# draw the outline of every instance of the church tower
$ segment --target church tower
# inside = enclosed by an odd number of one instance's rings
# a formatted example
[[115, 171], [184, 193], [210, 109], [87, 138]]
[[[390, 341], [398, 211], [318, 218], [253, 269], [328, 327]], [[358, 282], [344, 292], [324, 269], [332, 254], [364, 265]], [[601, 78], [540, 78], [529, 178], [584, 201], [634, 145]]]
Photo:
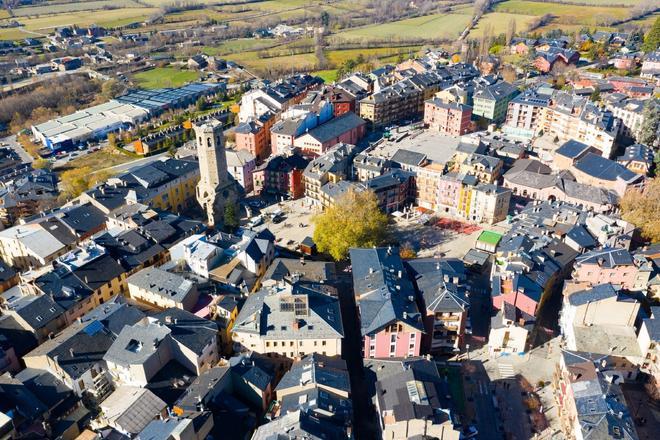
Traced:
[[222, 123], [214, 118], [194, 125], [194, 129], [196, 137], [197, 152], [200, 170], [200, 180], [197, 186], [196, 193], [197, 200], [207, 214], [209, 227], [213, 227], [219, 219], [223, 218], [225, 205], [229, 202], [234, 203], [236, 199], [236, 193], [233, 182], [228, 173]]

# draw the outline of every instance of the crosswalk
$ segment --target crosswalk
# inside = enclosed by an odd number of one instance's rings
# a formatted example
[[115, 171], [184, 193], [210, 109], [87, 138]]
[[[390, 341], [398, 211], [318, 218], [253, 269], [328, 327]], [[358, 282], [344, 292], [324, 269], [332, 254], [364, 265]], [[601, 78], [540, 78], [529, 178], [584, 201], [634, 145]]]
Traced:
[[499, 373], [501, 379], [506, 379], [515, 377], [515, 373], [512, 365], [510, 364], [502, 363], [498, 363], [498, 367]]

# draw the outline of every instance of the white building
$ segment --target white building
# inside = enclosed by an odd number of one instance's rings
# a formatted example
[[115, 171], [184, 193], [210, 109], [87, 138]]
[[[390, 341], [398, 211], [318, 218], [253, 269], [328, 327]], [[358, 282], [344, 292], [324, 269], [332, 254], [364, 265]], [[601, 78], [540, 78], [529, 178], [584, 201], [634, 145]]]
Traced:
[[256, 157], [246, 150], [243, 149], [239, 150], [226, 150], [228, 172], [238, 183], [243, 189], [246, 194], [252, 193], [253, 187], [253, 173], [256, 166]]
[[192, 311], [199, 297], [199, 293], [195, 284], [191, 281], [178, 274], [168, 272], [162, 269], [153, 266], [144, 269], [134, 274], [127, 279], [128, 288], [130, 297], [139, 301], [150, 305], [160, 309], [177, 308]]
[[220, 264], [224, 257], [223, 249], [202, 239], [200, 239], [184, 245], [184, 258], [191, 271], [205, 278], [209, 278], [209, 272]]

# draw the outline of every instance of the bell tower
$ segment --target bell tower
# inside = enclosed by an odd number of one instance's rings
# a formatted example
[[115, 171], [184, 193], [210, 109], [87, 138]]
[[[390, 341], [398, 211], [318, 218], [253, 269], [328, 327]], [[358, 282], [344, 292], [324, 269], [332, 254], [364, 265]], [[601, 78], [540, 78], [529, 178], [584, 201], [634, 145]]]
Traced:
[[209, 227], [214, 227], [217, 221], [223, 217], [225, 205], [229, 202], [234, 203], [236, 199], [236, 193], [233, 183], [228, 174], [223, 132], [221, 122], [215, 119], [211, 119], [194, 125], [198, 158], [200, 170], [200, 180], [196, 189], [196, 197], [198, 202], [207, 213]]

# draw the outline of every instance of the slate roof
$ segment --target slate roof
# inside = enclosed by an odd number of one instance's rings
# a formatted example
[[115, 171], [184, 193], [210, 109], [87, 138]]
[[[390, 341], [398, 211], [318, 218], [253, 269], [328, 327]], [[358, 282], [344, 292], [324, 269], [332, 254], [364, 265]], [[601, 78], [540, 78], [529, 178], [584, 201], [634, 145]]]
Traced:
[[479, 99], [492, 100], [497, 101], [508, 97], [513, 95], [517, 95], [518, 91], [517, 87], [505, 81], [502, 81], [492, 85], [487, 85], [482, 87], [478, 87], [475, 91], [473, 99]]
[[290, 370], [283, 376], [276, 388], [277, 391], [281, 391], [311, 384], [349, 394], [351, 390], [349, 376], [346, 362], [338, 357], [330, 357], [322, 355], [318, 353], [311, 353], [292, 365]]
[[288, 413], [264, 425], [258, 427], [252, 436], [252, 440], [280, 440], [284, 439], [329, 440], [342, 440], [346, 439], [347, 435], [345, 428], [340, 427], [333, 423], [326, 422], [313, 415], [301, 410]]
[[463, 284], [466, 280], [466, 272], [463, 262], [458, 259], [448, 259], [426, 258], [409, 260], [404, 263], [410, 275], [415, 281], [416, 287], [423, 298], [426, 310], [435, 313], [461, 313], [466, 311], [469, 306]]
[[52, 321], [58, 318], [64, 313], [64, 309], [60, 306], [48, 295], [41, 295], [37, 296], [29, 295], [21, 298], [12, 305], [16, 313], [24, 320], [25, 320], [32, 329], [38, 330], [46, 326]]
[[581, 159], [577, 161], [574, 165], [575, 168], [593, 177], [610, 181], [622, 180], [625, 182], [633, 182], [636, 180], [641, 179], [641, 176], [629, 170], [622, 165], [618, 163], [591, 152], [589, 152]]
[[69, 398], [73, 396], [72, 390], [65, 385], [61, 380], [48, 371], [32, 368], [26, 368], [13, 376], [18, 380], [24, 384], [26, 388], [34, 394], [43, 403], [51, 410], [57, 405]]
[[61, 221], [71, 228], [78, 236], [84, 235], [94, 231], [101, 227], [105, 223], [106, 218], [103, 212], [89, 203], [87, 203], [66, 211], [61, 218]]
[[167, 337], [171, 331], [168, 327], [152, 323], [148, 324], [138, 324], [131, 326], [125, 326], [116, 338], [114, 342], [107, 351], [103, 358], [107, 362], [113, 362], [123, 366], [136, 365], [141, 365], [155, 353], [158, 347]]
[[185, 300], [194, 288], [193, 282], [180, 275], [168, 272], [162, 269], [153, 266], [141, 270], [131, 276], [126, 280], [127, 284], [135, 286], [138, 288], [177, 302], [181, 302]]
[[398, 186], [409, 180], [414, 178], [414, 173], [398, 169], [393, 169], [380, 176], [377, 176], [364, 183], [365, 187], [376, 192], [386, 189]]
[[[448, 408], [448, 403], [444, 398], [442, 393], [448, 394], [436, 367], [432, 361], [424, 359], [413, 359], [399, 362], [391, 362], [391, 367], [382, 369], [375, 367], [377, 380], [375, 387], [376, 398], [381, 411], [391, 411], [394, 418], [397, 422], [425, 419], [439, 424], [449, 420], [448, 414], [441, 409]], [[374, 366], [380, 365], [378, 361], [374, 361]]]
[[232, 385], [229, 379], [230, 368], [226, 366], [221, 367], [214, 367], [207, 370], [202, 373], [194, 380], [175, 404], [176, 407], [180, 408], [185, 412], [192, 412], [196, 411], [199, 403], [208, 403], [208, 395], [214, 395]]
[[569, 238], [575, 242], [581, 247], [587, 249], [594, 247], [598, 244], [597, 240], [588, 232], [584, 226], [580, 225], [576, 225], [567, 232], [566, 237]]
[[126, 301], [125, 297], [121, 295], [117, 295], [110, 300], [98, 306], [80, 318], [82, 323], [87, 323], [95, 320], [100, 322], [111, 332], [116, 336], [119, 334], [125, 325], [133, 325], [142, 319], [146, 316], [141, 310], [136, 307], [129, 305]]
[[586, 253], [576, 258], [576, 265], [586, 264], [601, 265], [603, 268], [610, 269], [620, 266], [631, 266], [635, 264], [629, 251], [625, 249], [611, 248], [605, 248], [600, 250], [594, 250]]
[[643, 144], [635, 144], [625, 148], [625, 151], [623, 155], [618, 157], [617, 161], [621, 162], [634, 161], [642, 162], [646, 163], [650, 165], [653, 161], [654, 157], [653, 149]]
[[650, 339], [656, 343], [660, 342], [660, 317], [654, 316], [652, 317], [643, 319], [643, 326], [645, 326], [649, 335]]
[[587, 150], [590, 148], [587, 144], [571, 139], [563, 144], [557, 149], [555, 153], [569, 158], [576, 158], [580, 156]]
[[390, 160], [401, 165], [415, 166], [417, 167], [422, 165], [427, 158], [425, 154], [404, 149], [399, 149], [395, 153]]
[[336, 277], [336, 268], [333, 262], [313, 261], [307, 261], [301, 262], [301, 259], [280, 258], [274, 260], [265, 273], [263, 279], [266, 280], [271, 279], [277, 281], [282, 280], [295, 274], [299, 276], [301, 281], [319, 282], [322, 281], [333, 281]]
[[178, 308], [169, 308], [153, 316], [163, 325], [170, 330], [170, 334], [173, 339], [193, 352], [198, 355], [202, 354], [204, 348], [217, 339], [218, 327], [216, 323], [212, 321], [198, 317], [192, 313]]
[[229, 359], [231, 372], [249, 384], [262, 391], [266, 390], [269, 384], [273, 382], [275, 378], [275, 374], [273, 366], [253, 352], [249, 353], [241, 353]]
[[614, 288], [610, 282], [605, 284], [600, 284], [581, 291], [575, 292], [570, 295], [568, 299], [570, 304], [574, 306], [579, 306], [598, 301], [618, 296], [618, 292]]
[[360, 249], [354, 248], [349, 250], [352, 269], [354, 290], [359, 308], [361, 331], [362, 336], [376, 333], [386, 326], [396, 322], [401, 322], [414, 329], [423, 332], [424, 330], [421, 315], [417, 307], [415, 290], [399, 256], [399, 248], [386, 248]]
[[[280, 287], [276, 286], [262, 289], [248, 297], [235, 321], [233, 332], [254, 333], [265, 339], [316, 339], [341, 338], [344, 334], [338, 298], [326, 294], [327, 286], [320, 284], [299, 282], [291, 286]], [[282, 305], [288, 302], [292, 298], [299, 298], [303, 301], [307, 301], [306, 311], [296, 316], [293, 311]], [[293, 322], [297, 319], [300, 324], [299, 330], [293, 329]]]
[[96, 364], [102, 362], [104, 355], [114, 341], [114, 335], [98, 321], [91, 321], [87, 323], [74, 323], [54, 338], [48, 340], [25, 356], [32, 357], [46, 355], [74, 380], [79, 378]]
[[120, 386], [100, 404], [104, 419], [108, 420], [111, 426], [116, 426], [126, 432], [132, 434], [136, 434], [143, 430], [153, 419], [161, 415], [162, 411], [167, 408], [167, 404], [147, 389], [138, 387]]

